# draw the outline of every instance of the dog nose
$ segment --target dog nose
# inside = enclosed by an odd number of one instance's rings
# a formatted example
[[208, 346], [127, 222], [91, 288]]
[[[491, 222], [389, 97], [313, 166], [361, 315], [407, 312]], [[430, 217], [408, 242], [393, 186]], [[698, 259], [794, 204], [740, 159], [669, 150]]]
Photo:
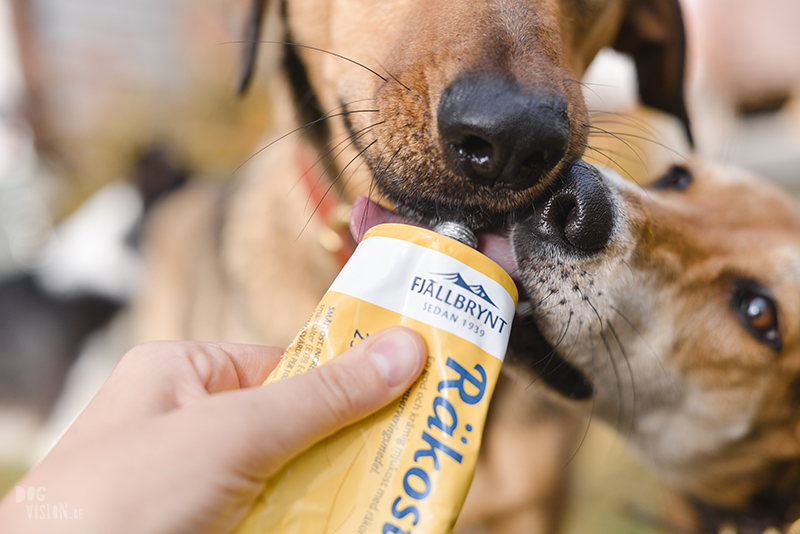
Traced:
[[537, 210], [541, 222], [540, 231], [583, 252], [594, 252], [600, 250], [606, 246], [613, 230], [613, 206], [610, 193], [602, 181], [602, 177], [597, 169], [580, 160], [576, 160], [564, 171], [562, 180], [552, 195], [545, 199]]
[[568, 148], [570, 127], [566, 101], [563, 97], [537, 96], [526, 90], [516, 81], [502, 77], [484, 75], [477, 77], [466, 77], [453, 82], [443, 93], [438, 110], [438, 127], [444, 150], [454, 170], [471, 180], [492, 187], [496, 185], [517, 189], [526, 189], [533, 186], [562, 160]]

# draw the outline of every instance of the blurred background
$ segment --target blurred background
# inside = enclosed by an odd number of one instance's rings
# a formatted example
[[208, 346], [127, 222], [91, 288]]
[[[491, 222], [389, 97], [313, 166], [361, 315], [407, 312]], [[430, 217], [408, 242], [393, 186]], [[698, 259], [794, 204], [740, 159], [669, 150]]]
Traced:
[[[0, 495], [38, 459], [95, 386], [87, 386], [78, 400], [63, 401], [63, 385], [71, 375], [93, 376], [97, 385], [126, 349], [124, 306], [136, 289], [138, 277], [137, 230], [150, 205], [185, 180], [224, 180], [257, 149], [270, 120], [265, 74], [257, 72], [254, 88], [243, 98], [235, 97], [234, 84], [238, 63], [247, 0], [0, 0]], [[689, 44], [689, 106], [699, 153], [715, 160], [746, 166], [800, 195], [800, 31], [800, 1], [788, 0], [683, 0]], [[657, 484], [624, 453], [621, 441], [595, 424], [574, 461], [584, 474], [575, 488], [579, 498], [566, 529], [578, 532], [660, 532], [652, 519], [664, 497]], [[635, 77], [631, 63], [612, 52], [603, 52], [586, 75], [586, 99], [603, 128], [626, 135], [624, 144], [607, 145], [609, 137], [592, 141], [614, 160], [598, 158], [599, 163], [617, 165], [630, 177], [646, 177], [661, 158], [673, 160], [689, 153], [673, 122], [650, 111], [635, 110]], [[92, 346], [104, 335], [103, 354], [92, 368]], [[75, 371], [79, 353], [85, 367]]]
[[[53, 412], [74, 363], [94, 332], [109, 324], [136, 289], [140, 269], [137, 252], [137, 232], [143, 215], [156, 199], [190, 175], [197, 180], [225, 179], [253, 150], [270, 120], [265, 93], [258, 80], [247, 98], [237, 98], [234, 89], [240, 49], [241, 32], [248, 0], [106, 0], [0, 0], [0, 465], [0, 489], [4, 489], [43, 452], [83, 399], [67, 402], [61, 417]], [[100, 380], [127, 348], [124, 327], [118, 327], [111, 346], [119, 352], [91, 371]], [[42, 436], [48, 417], [60, 421]]]

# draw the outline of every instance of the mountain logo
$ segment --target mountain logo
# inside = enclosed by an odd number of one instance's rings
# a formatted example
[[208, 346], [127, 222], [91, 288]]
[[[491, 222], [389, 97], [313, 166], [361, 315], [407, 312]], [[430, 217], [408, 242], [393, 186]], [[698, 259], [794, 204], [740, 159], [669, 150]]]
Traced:
[[466, 282], [461, 274], [457, 272], [452, 273], [431, 273], [432, 275], [441, 276], [446, 280], [451, 282], [455, 285], [464, 289], [487, 302], [496, 308], [497, 306], [488, 295], [484, 287], [480, 284], [471, 285]]

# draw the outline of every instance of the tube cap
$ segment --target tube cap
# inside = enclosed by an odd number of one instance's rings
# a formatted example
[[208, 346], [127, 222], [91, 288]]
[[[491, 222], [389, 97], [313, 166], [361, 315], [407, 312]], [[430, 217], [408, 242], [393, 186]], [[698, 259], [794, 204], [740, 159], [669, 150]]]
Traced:
[[433, 229], [434, 232], [456, 240], [472, 248], [476, 248], [478, 243], [477, 238], [471, 229], [459, 223], [449, 221], [445, 221], [436, 225]]

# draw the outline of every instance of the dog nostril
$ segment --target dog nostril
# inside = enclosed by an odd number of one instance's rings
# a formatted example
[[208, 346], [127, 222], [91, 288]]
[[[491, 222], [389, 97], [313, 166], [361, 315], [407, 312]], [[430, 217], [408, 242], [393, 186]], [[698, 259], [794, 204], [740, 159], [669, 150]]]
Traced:
[[576, 218], [576, 204], [573, 198], [568, 196], [560, 196], [553, 198], [549, 204], [546, 216], [547, 220], [551, 226], [561, 233], [566, 233], [568, 228], [572, 226]]
[[603, 184], [602, 179], [597, 170], [581, 161], [576, 161], [566, 172], [566, 176], [557, 192], [545, 201], [540, 215], [545, 229], [552, 235], [567, 243], [576, 249], [586, 252], [592, 252], [600, 250], [606, 246], [613, 230], [613, 207], [610, 194]]
[[541, 153], [537, 153], [530, 156], [524, 160], [521, 166], [521, 171], [528, 173], [535, 172], [539, 169], [544, 167], [546, 162], [548, 159], [548, 154], [543, 152]]
[[567, 234], [573, 234], [575, 232], [568, 230], [574, 226], [577, 216], [577, 205], [574, 197], [572, 191], [565, 191], [548, 199], [543, 208], [541, 215], [543, 223], [549, 228], [551, 233], [565, 238], [571, 242], [571, 240], [567, 238]]
[[547, 169], [555, 167], [564, 155], [566, 151], [562, 150], [555, 150], [553, 151], [542, 151], [533, 153], [524, 159], [520, 167], [521, 172], [526, 173], [541, 173]]
[[454, 150], [463, 158], [478, 166], [487, 167], [491, 165], [494, 151], [492, 145], [488, 142], [476, 136], [469, 136], [459, 144], [453, 145]]

